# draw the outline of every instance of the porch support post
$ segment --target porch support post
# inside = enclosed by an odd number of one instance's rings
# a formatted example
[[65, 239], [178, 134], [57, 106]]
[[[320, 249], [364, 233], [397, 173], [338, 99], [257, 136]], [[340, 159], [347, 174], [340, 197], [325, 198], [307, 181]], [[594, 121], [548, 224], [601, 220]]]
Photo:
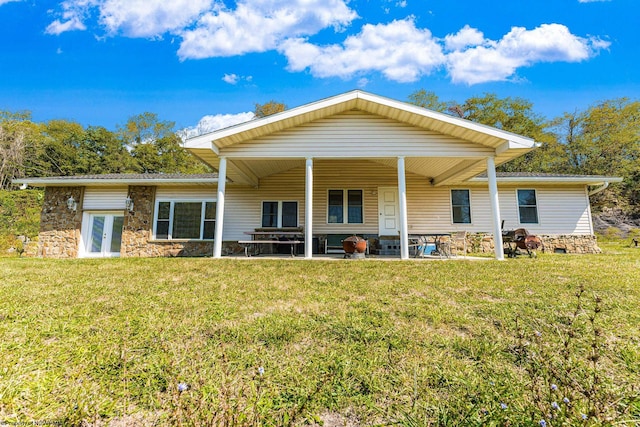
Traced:
[[220, 258], [222, 254], [223, 228], [226, 180], [226, 171], [227, 161], [226, 157], [220, 157], [219, 160], [217, 189], [216, 212], [216, 216], [214, 240], [214, 245], [213, 258]]
[[487, 157], [487, 172], [489, 187], [490, 200], [493, 217], [495, 254], [496, 260], [504, 260], [504, 255], [501, 224], [501, 218], [499, 204], [499, 199], [497, 185], [494, 157]]
[[312, 258], [313, 244], [313, 232], [312, 228], [313, 208], [313, 159], [309, 157], [306, 160], [305, 192], [305, 258], [308, 259]]
[[397, 158], [398, 180], [398, 184], [400, 219], [400, 236], [401, 258], [404, 260], [409, 258], [408, 238], [407, 211], [405, 164], [405, 158], [401, 156]]

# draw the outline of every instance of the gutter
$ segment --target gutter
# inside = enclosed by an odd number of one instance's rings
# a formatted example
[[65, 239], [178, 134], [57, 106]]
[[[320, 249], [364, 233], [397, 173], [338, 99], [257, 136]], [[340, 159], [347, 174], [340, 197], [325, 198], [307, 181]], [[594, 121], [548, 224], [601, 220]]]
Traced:
[[595, 188], [588, 192], [588, 196], [591, 196], [600, 192], [604, 190], [609, 186], [609, 182], [607, 181], [606, 181], [600, 186]]
[[218, 182], [218, 178], [190, 178], [158, 179], [119, 179], [115, 178], [107, 179], [58, 179], [36, 178], [30, 179], [27, 178], [23, 179], [18, 179], [13, 181], [14, 184], [21, 184], [20, 188], [28, 186], [77, 186], [94, 185], [98, 186], [103, 185], [107, 186], [111, 185], [128, 185], [137, 184], [156, 185], [160, 184], [169, 185], [192, 184], [213, 184]]

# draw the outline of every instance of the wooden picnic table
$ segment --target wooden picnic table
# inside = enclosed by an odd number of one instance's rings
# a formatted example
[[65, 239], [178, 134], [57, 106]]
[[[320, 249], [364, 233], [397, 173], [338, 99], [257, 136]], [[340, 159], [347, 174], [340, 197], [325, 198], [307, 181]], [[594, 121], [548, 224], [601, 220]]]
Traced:
[[[259, 254], [260, 245], [270, 244], [271, 245], [290, 245], [291, 253], [292, 257], [296, 255], [296, 245], [297, 245], [305, 242], [299, 239], [304, 236], [303, 231], [288, 231], [271, 230], [267, 231], [248, 231], [243, 233], [251, 236], [251, 240], [239, 240], [238, 244], [243, 245], [245, 250], [245, 254], [248, 258], [252, 253]], [[291, 239], [279, 240], [284, 237], [287, 237]], [[250, 254], [249, 248], [253, 248]]]

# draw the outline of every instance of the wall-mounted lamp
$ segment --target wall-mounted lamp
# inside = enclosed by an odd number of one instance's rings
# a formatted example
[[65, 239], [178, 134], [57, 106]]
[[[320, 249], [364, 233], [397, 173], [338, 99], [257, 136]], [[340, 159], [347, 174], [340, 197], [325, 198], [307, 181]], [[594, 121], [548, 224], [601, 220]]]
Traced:
[[125, 200], [125, 207], [129, 212], [133, 212], [134, 207], [134, 203], [131, 197], [127, 196], [127, 197]]
[[77, 203], [72, 195], [67, 200], [66, 202], [67, 206], [68, 209], [75, 212], [77, 209]]

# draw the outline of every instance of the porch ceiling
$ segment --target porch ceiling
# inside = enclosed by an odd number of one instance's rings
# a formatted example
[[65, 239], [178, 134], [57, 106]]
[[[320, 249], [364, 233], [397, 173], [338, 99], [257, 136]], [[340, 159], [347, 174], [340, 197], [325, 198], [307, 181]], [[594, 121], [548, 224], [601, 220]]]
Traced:
[[[405, 172], [421, 176], [431, 181], [435, 186], [459, 184], [485, 171], [487, 166], [483, 160], [458, 158], [405, 158]], [[305, 159], [268, 159], [232, 159], [227, 162], [227, 177], [232, 184], [259, 187], [260, 179], [296, 168], [302, 168], [305, 164]], [[365, 160], [388, 168], [397, 169], [397, 158], [364, 158], [351, 160]], [[334, 160], [345, 160], [343, 159], [317, 159], [316, 162], [330, 162]], [[219, 159], [215, 158], [216, 166]]]
[[[472, 158], [430, 157], [413, 157], [405, 159], [405, 171], [427, 178], [435, 186], [460, 184], [486, 171], [486, 164], [484, 159]], [[233, 184], [246, 185], [258, 187], [260, 179], [269, 176], [299, 167], [303, 167], [306, 159], [298, 158], [267, 158], [265, 159], [229, 159], [227, 166], [227, 177]], [[203, 150], [193, 154], [217, 169], [219, 164], [219, 158], [210, 150]], [[362, 157], [361, 159], [366, 160], [395, 169], [397, 165], [397, 158], [372, 158]], [[509, 157], [498, 155], [495, 160], [497, 165], [509, 160]], [[322, 159], [322, 161], [331, 161], [331, 159]]]

